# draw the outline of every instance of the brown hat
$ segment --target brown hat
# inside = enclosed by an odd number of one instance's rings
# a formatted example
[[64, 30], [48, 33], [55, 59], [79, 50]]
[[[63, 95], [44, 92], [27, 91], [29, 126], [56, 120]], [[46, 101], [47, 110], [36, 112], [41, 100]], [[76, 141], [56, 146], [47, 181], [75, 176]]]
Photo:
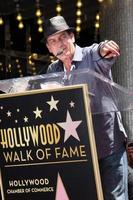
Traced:
[[47, 20], [44, 26], [44, 36], [43, 41], [47, 41], [46, 40], [48, 37], [61, 32], [65, 31], [69, 31], [74, 32], [74, 28], [73, 27], [69, 27], [65, 20], [62, 16], [56, 16], [52, 18], [48, 20]]

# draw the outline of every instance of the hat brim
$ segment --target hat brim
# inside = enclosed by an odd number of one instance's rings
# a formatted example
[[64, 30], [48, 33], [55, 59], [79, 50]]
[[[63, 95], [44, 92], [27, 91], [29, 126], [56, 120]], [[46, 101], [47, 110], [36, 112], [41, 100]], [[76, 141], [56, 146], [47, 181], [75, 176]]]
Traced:
[[49, 36], [53, 36], [59, 33], [66, 31], [71, 32], [75, 32], [75, 28], [74, 27], [70, 27], [70, 28], [63, 29], [55, 32], [55, 33], [42, 37], [44, 38], [40, 41], [44, 43], [45, 42], [46, 44], [47, 39]]

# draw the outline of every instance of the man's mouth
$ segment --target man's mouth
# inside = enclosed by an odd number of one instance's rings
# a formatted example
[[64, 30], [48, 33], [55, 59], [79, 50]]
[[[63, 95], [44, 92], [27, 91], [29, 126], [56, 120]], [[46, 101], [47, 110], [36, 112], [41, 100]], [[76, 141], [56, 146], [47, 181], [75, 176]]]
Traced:
[[64, 50], [65, 49], [60, 49], [59, 51], [58, 49], [56, 56], [59, 56], [63, 54]]

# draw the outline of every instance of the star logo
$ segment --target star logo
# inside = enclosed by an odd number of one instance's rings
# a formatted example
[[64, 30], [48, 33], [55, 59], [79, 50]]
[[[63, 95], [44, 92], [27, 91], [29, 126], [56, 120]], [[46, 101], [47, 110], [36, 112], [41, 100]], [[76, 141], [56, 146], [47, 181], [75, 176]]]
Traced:
[[17, 118], [15, 121], [16, 125], [18, 122]]
[[50, 106], [50, 111], [54, 110], [52, 109], [58, 110], [57, 106], [57, 102], [58, 104], [59, 100], [54, 100], [53, 96], [51, 96], [51, 101], [47, 101], [47, 104], [51, 105]]
[[25, 115], [24, 120], [24, 122], [28, 122], [28, 119]]
[[36, 107], [36, 110], [32, 112], [35, 113], [35, 119], [39, 117], [40, 118], [42, 118], [41, 114], [42, 112], [43, 111], [38, 109], [40, 108]]
[[76, 139], [80, 141], [79, 137], [77, 133], [76, 129], [82, 121], [72, 121], [72, 119], [69, 112], [68, 110], [67, 113], [66, 122], [56, 123], [65, 130], [64, 142], [66, 142], [67, 139], [71, 136], [72, 136]]
[[56, 195], [55, 200], [69, 200], [67, 193], [61, 178], [59, 173], [58, 172], [57, 180]]
[[75, 104], [72, 100], [69, 104], [71, 108], [74, 108]]
[[7, 113], [7, 117], [11, 117], [11, 112], [9, 110]]
[[20, 109], [18, 107], [17, 112], [20, 112]]

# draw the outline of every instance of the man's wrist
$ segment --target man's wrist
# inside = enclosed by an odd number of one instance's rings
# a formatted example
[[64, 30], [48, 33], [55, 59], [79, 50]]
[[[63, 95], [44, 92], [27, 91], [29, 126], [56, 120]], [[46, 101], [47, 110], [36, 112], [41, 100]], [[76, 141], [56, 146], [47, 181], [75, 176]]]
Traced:
[[[109, 42], [109, 40], [105, 40], [104, 42], [102, 42], [99, 44], [99, 49], [98, 49], [99, 56], [103, 59], [104, 58], [108, 59], [108, 57], [107, 56], [112, 52], [109, 51], [109, 52], [105, 53], [104, 54], [101, 52], [105, 45], [106, 44]], [[103, 54], [103, 55], [102, 54]], [[106, 57], [107, 57], [107, 58]]]

